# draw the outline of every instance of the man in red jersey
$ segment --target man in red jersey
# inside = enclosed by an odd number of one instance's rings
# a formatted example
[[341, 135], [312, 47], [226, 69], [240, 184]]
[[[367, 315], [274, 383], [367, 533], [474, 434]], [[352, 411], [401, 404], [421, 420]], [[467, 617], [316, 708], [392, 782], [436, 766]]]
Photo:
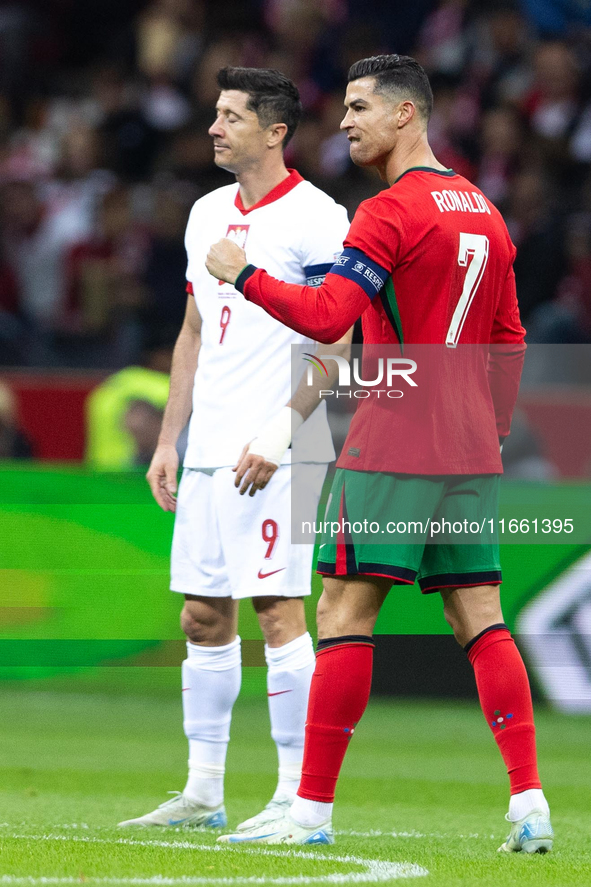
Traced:
[[[501, 470], [499, 443], [508, 434], [525, 350], [512, 267], [515, 251], [501, 216], [476, 187], [438, 162], [427, 141], [427, 127], [433, 96], [424, 70], [411, 58], [386, 54], [357, 62], [350, 69], [342, 128], [347, 132], [352, 160], [360, 166], [375, 166], [390, 187], [361, 204], [353, 220], [342, 253], [319, 288], [284, 284], [248, 263], [244, 252], [225, 239], [212, 246], [206, 263], [211, 275], [234, 283], [246, 298], [296, 330], [324, 342], [335, 342], [361, 314], [365, 343], [403, 347], [405, 359], [416, 345], [439, 346], [429, 379], [414, 407], [397, 414], [376, 397], [361, 401], [339, 460], [327, 516], [343, 523], [336, 540], [324, 535], [318, 570], [326, 576], [318, 610], [319, 647], [308, 708], [303, 773], [296, 801], [287, 816], [251, 833], [227, 836], [221, 840], [275, 843], [332, 843], [332, 805], [337, 778], [350, 738], [369, 700], [372, 666], [372, 633], [381, 606], [392, 585], [419, 581], [422, 591], [441, 593], [445, 617], [473, 665], [482, 709], [496, 739], [510, 776], [510, 834], [500, 850], [534, 852], [551, 850], [553, 836], [547, 803], [538, 777], [531, 693], [522, 659], [503, 620], [499, 594], [501, 575], [495, 538], [471, 545], [426, 545], [404, 539], [393, 545], [370, 545], [351, 534], [350, 525], [379, 499], [390, 516], [420, 504], [421, 518], [442, 521], [461, 515], [484, 520], [493, 513]], [[464, 414], [453, 410], [454, 379]], [[446, 394], [440, 405], [432, 390]]]

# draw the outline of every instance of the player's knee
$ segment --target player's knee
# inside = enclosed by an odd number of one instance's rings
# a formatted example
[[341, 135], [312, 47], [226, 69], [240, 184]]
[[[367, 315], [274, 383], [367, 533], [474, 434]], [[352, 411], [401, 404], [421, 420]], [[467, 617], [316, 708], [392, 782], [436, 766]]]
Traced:
[[452, 630], [455, 639], [461, 646], [465, 646], [469, 639], [470, 629], [470, 625], [465, 618], [465, 614], [457, 609], [451, 602], [446, 602], [443, 612], [445, 620]]
[[330, 595], [324, 590], [319, 600], [317, 611], [317, 620], [318, 634], [320, 638], [333, 637], [339, 637], [344, 635], [365, 633], [363, 627], [360, 627], [360, 621], [352, 611], [348, 601], [337, 595]]
[[280, 642], [286, 626], [286, 621], [280, 609], [275, 606], [271, 606], [257, 613], [261, 630], [267, 644], [275, 645]]
[[229, 635], [228, 627], [217, 611], [208, 608], [185, 604], [181, 613], [180, 621], [182, 630], [191, 643], [200, 644], [208, 644], [214, 646], [222, 646], [234, 640]]
[[451, 608], [446, 601], [443, 608], [443, 613], [445, 620], [455, 633], [455, 628], [458, 623], [455, 612], [452, 607]]
[[203, 621], [198, 618], [192, 611], [185, 606], [181, 613], [180, 620], [181, 628], [188, 640], [193, 643], [203, 643], [204, 640], [208, 640], [210, 627], [205, 625]]
[[387, 594], [389, 586], [354, 578], [340, 579], [341, 578], [325, 578], [323, 592], [318, 602], [317, 617], [318, 633], [320, 638], [337, 637], [348, 635], [372, 635], [381, 604]]
[[327, 595], [323, 592], [318, 601], [316, 617], [317, 621], [317, 626], [320, 636], [325, 636], [328, 625], [331, 615], [331, 607]]
[[264, 598], [260, 599], [252, 599], [266, 643], [272, 646], [280, 646], [298, 637], [306, 632], [305, 612], [302, 600], [298, 598], [279, 598], [275, 599]]
[[463, 647], [478, 634], [489, 626], [504, 622], [500, 606], [498, 587], [492, 586], [480, 586], [466, 589], [457, 589], [444, 599], [444, 617], [452, 629], [456, 641]]
[[463, 640], [464, 636], [463, 624], [457, 613], [450, 607], [444, 605], [444, 617], [447, 623], [451, 628], [453, 632], [455, 640], [461, 645], [464, 646]]

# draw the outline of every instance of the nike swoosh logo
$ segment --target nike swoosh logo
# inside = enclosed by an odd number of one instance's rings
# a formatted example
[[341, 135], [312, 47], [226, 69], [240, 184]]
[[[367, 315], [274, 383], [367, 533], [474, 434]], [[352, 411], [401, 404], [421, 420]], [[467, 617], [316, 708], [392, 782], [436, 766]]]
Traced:
[[294, 691], [292, 689], [288, 689], [288, 690], [272, 692], [268, 692], [267, 695], [269, 697], [280, 695]]
[[259, 569], [258, 576], [259, 579], [263, 579], [282, 571], [286, 569], [287, 568], [280, 568], [280, 569], [266, 573], [261, 573], [263, 572]]
[[168, 824], [171, 826], [178, 825], [184, 822], [186, 822], [189, 817], [188, 817], [181, 819], [177, 820], [173, 820], [169, 819]]
[[270, 833], [263, 835], [258, 835], [255, 837], [248, 836], [240, 837], [242, 836], [233, 835], [229, 837], [228, 843], [252, 842], [265, 839], [274, 835], [278, 833]]

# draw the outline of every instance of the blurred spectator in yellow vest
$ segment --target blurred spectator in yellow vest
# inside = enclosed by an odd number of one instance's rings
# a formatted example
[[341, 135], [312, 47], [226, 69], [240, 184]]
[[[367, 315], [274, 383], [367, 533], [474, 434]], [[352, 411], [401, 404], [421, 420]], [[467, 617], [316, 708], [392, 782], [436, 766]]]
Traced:
[[[145, 423], [140, 420], [149, 414], [150, 428], [164, 409], [168, 398], [171, 352], [170, 348], [157, 348], [149, 352], [145, 365], [128, 367], [110, 376], [90, 393], [86, 402], [86, 460], [92, 467], [104, 470], [122, 470], [146, 463], [146, 442], [153, 437], [144, 427]], [[137, 404], [144, 404], [146, 408], [138, 409]]]
[[146, 400], [136, 399], [129, 403], [123, 419], [124, 426], [134, 440], [135, 446], [134, 462], [138, 466], [148, 466], [155, 451], [162, 422], [163, 410], [158, 408]]

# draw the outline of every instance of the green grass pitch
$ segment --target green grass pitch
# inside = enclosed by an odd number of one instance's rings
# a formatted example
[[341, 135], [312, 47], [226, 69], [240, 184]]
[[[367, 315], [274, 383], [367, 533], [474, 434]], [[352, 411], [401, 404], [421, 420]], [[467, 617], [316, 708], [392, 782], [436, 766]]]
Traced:
[[[556, 838], [555, 851], [545, 856], [500, 855], [495, 851], [506, 835], [507, 784], [500, 757], [476, 704], [437, 703], [373, 700], [351, 744], [338, 791], [334, 823], [337, 835], [334, 848], [228, 848], [215, 844], [216, 834], [177, 829], [117, 831], [116, 821], [145, 813], [166, 798], [166, 790], [182, 789], [186, 772], [186, 744], [182, 734], [180, 702], [174, 693], [79, 693], [37, 685], [6, 686], [0, 693], [0, 887], [74, 884], [141, 885], [270, 885], [412, 883], [446, 887], [450, 885], [588, 887], [591, 883], [591, 719], [561, 716], [539, 709], [537, 717], [542, 775], [553, 811]], [[265, 700], [247, 694], [236, 704], [226, 778], [227, 810], [231, 826], [260, 810], [274, 789], [275, 751], [270, 738]]]

